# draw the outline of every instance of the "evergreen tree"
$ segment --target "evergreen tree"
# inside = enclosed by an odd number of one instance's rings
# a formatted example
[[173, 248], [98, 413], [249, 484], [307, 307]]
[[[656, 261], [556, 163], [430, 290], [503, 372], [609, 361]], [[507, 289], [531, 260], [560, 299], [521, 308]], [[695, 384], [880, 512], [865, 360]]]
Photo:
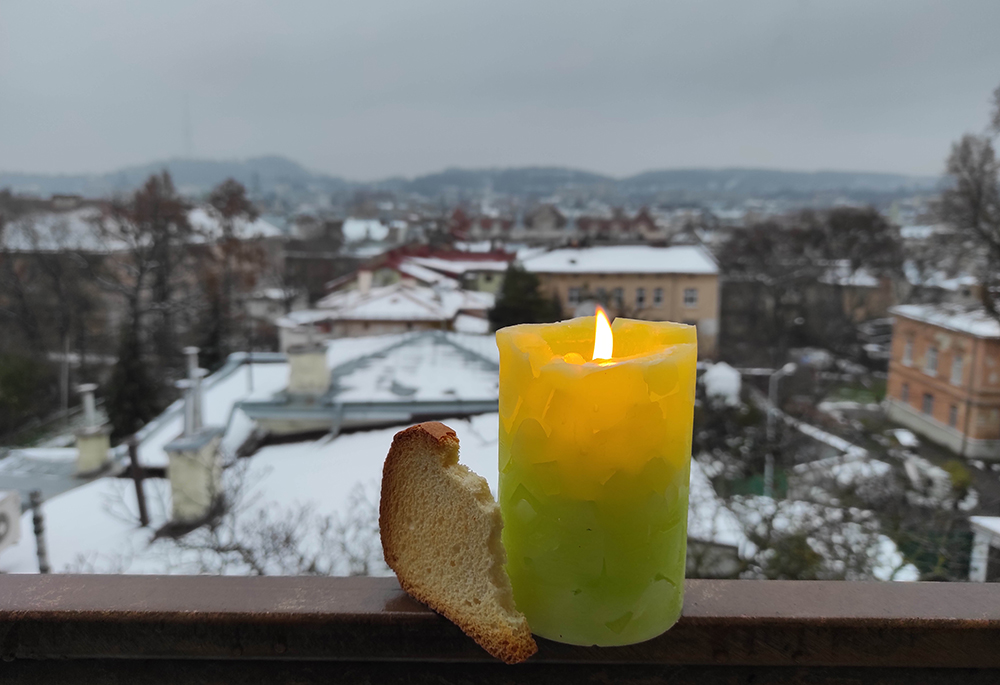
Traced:
[[543, 296], [539, 289], [540, 284], [537, 276], [512, 263], [507, 269], [502, 289], [493, 309], [489, 313], [489, 320], [494, 330], [511, 325], [525, 323], [541, 323], [557, 321], [562, 318], [561, 306], [557, 298], [548, 299]]

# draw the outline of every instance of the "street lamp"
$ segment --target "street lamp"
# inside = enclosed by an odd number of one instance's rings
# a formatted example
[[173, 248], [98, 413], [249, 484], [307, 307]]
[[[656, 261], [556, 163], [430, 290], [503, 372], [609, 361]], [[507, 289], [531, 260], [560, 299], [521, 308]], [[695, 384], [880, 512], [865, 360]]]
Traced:
[[767, 415], [767, 430], [768, 450], [765, 456], [765, 464], [763, 490], [764, 496], [773, 497], [774, 473], [774, 459], [773, 446], [775, 438], [775, 423], [778, 411], [778, 389], [780, 379], [794, 373], [797, 368], [795, 363], [789, 362], [769, 376], [769, 403]]

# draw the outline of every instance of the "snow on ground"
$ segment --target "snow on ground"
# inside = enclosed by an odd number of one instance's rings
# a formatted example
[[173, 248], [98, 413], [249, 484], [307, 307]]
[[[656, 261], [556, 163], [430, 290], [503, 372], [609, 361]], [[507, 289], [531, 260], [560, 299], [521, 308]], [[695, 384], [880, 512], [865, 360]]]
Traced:
[[688, 526], [688, 536], [697, 540], [735, 547], [741, 554], [752, 554], [754, 548], [747, 538], [743, 527], [736, 515], [725, 504], [717, 494], [710, 480], [697, 460], [692, 460], [690, 476]]
[[[159, 562], [159, 553], [152, 553], [148, 546], [153, 530], [167, 521], [169, 511], [166, 496], [167, 482], [159, 479], [149, 479], [144, 482], [152, 525], [144, 529], [133, 522], [138, 519], [134, 484], [129, 479], [101, 478], [47, 500], [42, 507], [44, 517], [46, 545], [50, 567], [53, 572], [84, 572], [96, 570], [103, 572], [156, 573], [165, 569]], [[39, 569], [33, 525], [33, 512], [29, 509], [22, 514], [20, 542], [0, 552], [0, 571], [10, 573], [37, 573]]]
[[710, 366], [701, 379], [705, 387], [707, 397], [722, 399], [727, 406], [735, 407], [741, 404], [740, 394], [742, 381], [740, 372], [723, 361]]
[[784, 417], [786, 422], [804, 434], [835, 449], [848, 455], [862, 457], [867, 455], [867, 450], [859, 446], [857, 446], [844, 439], [829, 433], [815, 426], [800, 421], [785, 414]]
[[907, 429], [899, 428], [889, 431], [895, 438], [901, 446], [909, 448], [915, 448], [919, 446], [919, 440], [913, 432]]
[[853, 508], [835, 508], [801, 500], [777, 500], [755, 495], [737, 498], [740, 516], [746, 525], [756, 527], [763, 533], [770, 527], [774, 532], [788, 534], [806, 534], [809, 546], [826, 559], [833, 572], [844, 572], [842, 559], [845, 553], [869, 557], [871, 565], [871, 573], [877, 580], [919, 581], [919, 571], [914, 565], [907, 563], [890, 537], [878, 533], [877, 520], [871, 512]]

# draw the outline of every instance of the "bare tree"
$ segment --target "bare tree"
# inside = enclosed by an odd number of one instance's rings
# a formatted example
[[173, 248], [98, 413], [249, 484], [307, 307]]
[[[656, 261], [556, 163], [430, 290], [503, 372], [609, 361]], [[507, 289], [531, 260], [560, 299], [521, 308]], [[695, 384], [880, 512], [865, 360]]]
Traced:
[[967, 134], [954, 144], [946, 164], [946, 171], [953, 183], [941, 196], [940, 209], [941, 217], [953, 226], [957, 233], [952, 238], [956, 247], [969, 256], [972, 268], [976, 271], [982, 286], [983, 303], [995, 317], [1000, 318], [1000, 230], [1000, 163], [997, 159], [993, 141], [1000, 133], [1000, 86], [994, 93], [994, 107], [990, 120], [990, 127], [983, 134]]
[[[162, 406], [169, 361], [177, 356], [172, 352], [173, 340], [171, 281], [175, 276], [176, 254], [187, 233], [186, 207], [176, 196], [169, 175], [165, 173], [160, 176], [152, 176], [143, 187], [127, 199], [111, 202], [97, 224], [109, 255], [99, 278], [104, 287], [121, 296], [125, 304], [118, 349], [118, 358], [108, 390], [108, 412], [117, 436], [130, 434], [158, 414]], [[150, 338], [158, 340], [164, 335], [167, 341], [161, 353], [159, 369], [152, 368], [145, 347]], [[157, 327], [150, 327], [147, 317], [152, 311], [158, 315]], [[164, 324], [171, 329], [168, 335], [163, 329]]]

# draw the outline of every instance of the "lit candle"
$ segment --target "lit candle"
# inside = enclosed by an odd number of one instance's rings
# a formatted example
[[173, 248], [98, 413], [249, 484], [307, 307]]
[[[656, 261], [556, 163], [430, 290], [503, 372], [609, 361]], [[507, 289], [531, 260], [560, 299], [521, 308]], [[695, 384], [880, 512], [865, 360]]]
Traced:
[[694, 326], [617, 318], [611, 327], [601, 310], [598, 315], [552, 324], [528, 324], [504, 328], [496, 333], [500, 356], [500, 401], [499, 496], [504, 523], [503, 538], [516, 605], [525, 615], [534, 634], [570, 644], [623, 645], [647, 640], [667, 630], [679, 618], [683, 597], [688, 489], [697, 357], [696, 335]]

